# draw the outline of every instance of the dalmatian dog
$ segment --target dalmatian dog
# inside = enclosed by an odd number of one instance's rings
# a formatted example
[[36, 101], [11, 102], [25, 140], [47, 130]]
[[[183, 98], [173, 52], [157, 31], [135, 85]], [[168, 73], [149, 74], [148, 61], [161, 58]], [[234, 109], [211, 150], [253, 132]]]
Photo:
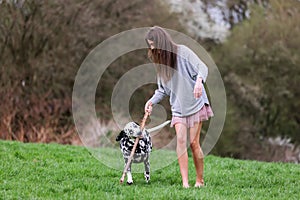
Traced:
[[145, 170], [144, 171], [144, 176], [147, 183], [150, 181], [150, 160], [149, 160], [151, 149], [152, 151], [152, 144], [151, 137], [150, 133], [159, 130], [169, 123], [171, 121], [167, 121], [162, 124], [158, 126], [148, 130], [145, 129], [141, 132], [139, 124], [135, 122], [130, 122], [126, 124], [124, 128], [119, 134], [116, 138], [116, 139], [120, 144], [120, 148], [126, 165], [128, 161], [135, 142], [136, 137], [140, 137], [139, 142], [137, 145], [132, 161], [129, 165], [127, 172], [127, 184], [131, 185], [133, 182], [131, 171], [131, 166], [132, 162], [135, 163], [144, 163]]

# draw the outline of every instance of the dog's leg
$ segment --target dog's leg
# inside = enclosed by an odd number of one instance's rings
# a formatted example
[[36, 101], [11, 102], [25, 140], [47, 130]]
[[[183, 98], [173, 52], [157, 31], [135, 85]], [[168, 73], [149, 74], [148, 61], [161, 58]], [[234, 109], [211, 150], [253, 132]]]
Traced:
[[[131, 171], [131, 162], [127, 170], [127, 184], [129, 185], [133, 184], [133, 181]], [[126, 158], [125, 161], [125, 167], [128, 161], [128, 158]]]
[[133, 182], [132, 175], [130, 171], [128, 171], [127, 174], [127, 184], [129, 185], [133, 184]]
[[150, 181], [150, 165], [149, 158], [148, 155], [144, 162], [145, 169], [144, 176], [147, 183]]

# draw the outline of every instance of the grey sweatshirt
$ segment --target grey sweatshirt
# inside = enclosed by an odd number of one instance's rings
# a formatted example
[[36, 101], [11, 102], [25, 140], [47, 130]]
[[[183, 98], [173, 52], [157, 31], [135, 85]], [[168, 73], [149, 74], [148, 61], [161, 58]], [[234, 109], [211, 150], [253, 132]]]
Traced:
[[202, 86], [202, 96], [199, 98], [195, 98], [193, 93], [195, 84], [198, 77], [201, 77], [203, 82], [205, 82], [208, 74], [208, 70], [207, 67], [193, 51], [187, 47], [183, 45], [178, 45], [177, 56], [177, 68], [174, 72], [173, 76], [168, 82], [164, 82], [160, 77], [157, 77], [158, 90], [157, 88], [154, 94], [149, 100], [154, 105], [160, 102], [164, 97], [169, 96], [169, 99], [173, 116], [185, 117], [193, 114], [199, 111], [205, 104], [209, 104], [206, 92], [203, 83]]

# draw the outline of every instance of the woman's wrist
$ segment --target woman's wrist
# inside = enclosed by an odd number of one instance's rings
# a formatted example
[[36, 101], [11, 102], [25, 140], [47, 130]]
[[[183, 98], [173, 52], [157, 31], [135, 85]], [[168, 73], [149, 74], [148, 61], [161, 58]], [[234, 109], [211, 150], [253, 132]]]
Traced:
[[198, 77], [197, 80], [198, 83], [203, 83], [203, 81], [202, 77]]
[[146, 102], [148, 103], [145, 104], [145, 108], [144, 109], [146, 113], [147, 111], [150, 115], [152, 111], [152, 105], [153, 105], [151, 101], [150, 100]]

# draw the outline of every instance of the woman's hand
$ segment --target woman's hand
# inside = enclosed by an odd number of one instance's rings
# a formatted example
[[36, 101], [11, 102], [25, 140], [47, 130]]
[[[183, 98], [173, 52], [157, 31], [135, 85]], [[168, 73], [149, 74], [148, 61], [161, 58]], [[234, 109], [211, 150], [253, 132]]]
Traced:
[[196, 82], [195, 86], [194, 87], [194, 93], [193, 91], [194, 94], [195, 99], [196, 98], [200, 98], [202, 94], [202, 78], [199, 77]]
[[151, 115], [152, 109], [152, 103], [153, 102], [149, 101], [145, 104], [145, 114], [146, 112], [150, 114], [148, 115]]

